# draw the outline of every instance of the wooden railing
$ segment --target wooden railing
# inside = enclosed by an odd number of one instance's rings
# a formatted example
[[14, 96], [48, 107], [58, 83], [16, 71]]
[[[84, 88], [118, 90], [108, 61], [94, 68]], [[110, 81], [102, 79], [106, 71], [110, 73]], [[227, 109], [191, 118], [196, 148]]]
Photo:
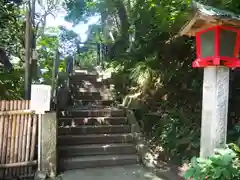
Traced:
[[0, 179], [5, 179], [9, 178], [25, 176], [29, 176], [33, 175], [36, 169], [33, 168], [37, 165], [37, 158], [36, 154], [37, 150], [37, 133], [38, 119], [36, 114], [34, 114], [30, 109], [29, 111], [30, 101], [26, 100], [20, 100], [6, 101], [2, 100], [4, 101], [0, 101]]

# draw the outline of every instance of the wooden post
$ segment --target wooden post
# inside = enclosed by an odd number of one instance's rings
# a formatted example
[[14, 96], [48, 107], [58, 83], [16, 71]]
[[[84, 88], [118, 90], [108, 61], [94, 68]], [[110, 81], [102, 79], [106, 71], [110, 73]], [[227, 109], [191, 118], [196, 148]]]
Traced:
[[52, 83], [51, 88], [52, 86], [51, 96], [53, 100], [55, 100], [56, 92], [55, 93], [57, 84], [56, 80], [58, 72], [59, 64], [59, 52], [57, 49], [56, 51], [55, 57], [53, 62], [52, 77]]
[[25, 77], [24, 82], [25, 80], [24, 91], [24, 95], [26, 100], [30, 100], [31, 93], [32, 75], [32, 62], [31, 64], [33, 48], [35, 48], [36, 43], [34, 38], [34, 31], [33, 27], [35, 24], [34, 19], [35, 21], [35, 8], [36, 0], [32, 0], [32, 2], [30, 1], [27, 3], [26, 8], [26, 20], [25, 39]]
[[223, 147], [226, 143], [227, 129], [228, 103], [229, 87], [229, 67], [219, 66], [217, 67], [208, 67], [204, 68], [203, 94], [202, 107], [202, 115], [201, 138], [201, 142], [200, 157], [206, 157], [211, 155], [214, 153], [214, 149]]
[[31, 85], [30, 84], [30, 55], [31, 57], [30, 42], [31, 27], [30, 10], [30, 3], [27, 3], [26, 12], [26, 22], [25, 39], [25, 77], [24, 82], [25, 80], [24, 89], [24, 95], [26, 100], [29, 100], [30, 98]]

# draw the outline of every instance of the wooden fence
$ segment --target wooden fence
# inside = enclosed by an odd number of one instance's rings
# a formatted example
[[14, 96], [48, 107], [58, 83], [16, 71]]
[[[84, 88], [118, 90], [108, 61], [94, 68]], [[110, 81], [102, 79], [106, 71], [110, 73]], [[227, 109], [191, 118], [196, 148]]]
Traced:
[[0, 179], [3, 179], [17, 177], [22, 177], [32, 175], [35, 170], [34, 168], [37, 164], [37, 155], [36, 157], [37, 149], [37, 131], [38, 119], [36, 114], [29, 110], [30, 101], [22, 100], [4, 101], [0, 101]]

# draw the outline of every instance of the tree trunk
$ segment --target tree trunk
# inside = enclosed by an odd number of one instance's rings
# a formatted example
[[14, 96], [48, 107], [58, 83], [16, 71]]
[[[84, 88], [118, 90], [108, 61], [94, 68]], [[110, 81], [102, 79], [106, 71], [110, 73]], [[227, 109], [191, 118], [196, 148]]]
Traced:
[[123, 0], [117, 0], [116, 3], [116, 7], [117, 11], [120, 21], [121, 26], [120, 28], [121, 36], [124, 40], [128, 41], [129, 36], [129, 32], [128, 32], [130, 25], [130, 23], [129, 23], [126, 9], [123, 3]]

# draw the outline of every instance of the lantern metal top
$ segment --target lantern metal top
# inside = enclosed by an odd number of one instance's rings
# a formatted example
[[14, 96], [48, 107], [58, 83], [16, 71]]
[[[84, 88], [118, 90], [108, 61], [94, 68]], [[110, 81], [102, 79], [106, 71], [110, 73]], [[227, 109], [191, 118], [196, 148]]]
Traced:
[[218, 25], [231, 25], [236, 27], [240, 27], [240, 15], [237, 15], [233, 13], [215, 8], [210, 6], [204, 5], [194, 1], [193, 0], [192, 5], [193, 14], [192, 19], [191, 19], [186, 23], [180, 31], [180, 35], [196, 36], [195, 35], [195, 33], [204, 29], [205, 29]]

